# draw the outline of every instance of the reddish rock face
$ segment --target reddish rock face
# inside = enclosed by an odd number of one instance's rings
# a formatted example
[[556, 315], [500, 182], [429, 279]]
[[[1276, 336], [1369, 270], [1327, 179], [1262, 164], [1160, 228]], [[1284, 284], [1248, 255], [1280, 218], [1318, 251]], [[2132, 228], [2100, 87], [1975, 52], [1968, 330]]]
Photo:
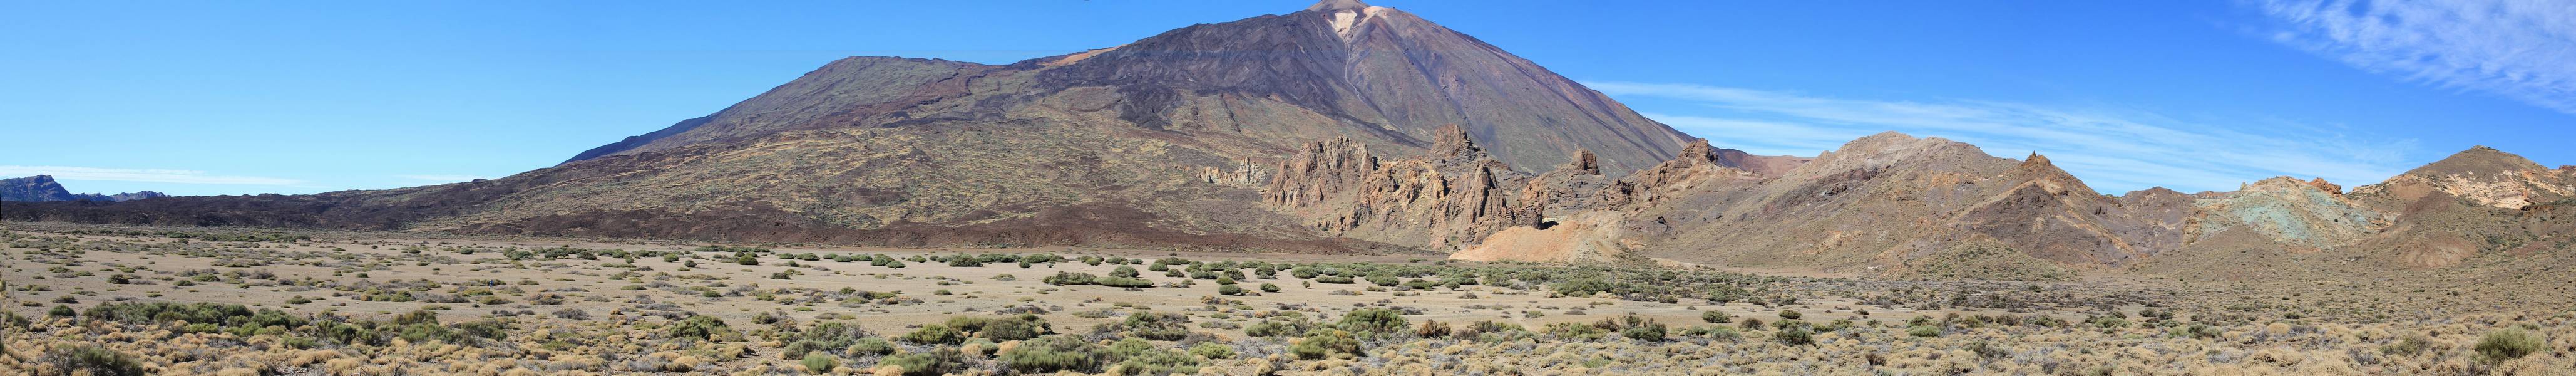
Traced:
[[2308, 182], [2309, 185], [2327, 193], [2336, 195], [2340, 195], [2344, 193], [2341, 186], [2327, 182], [2321, 177], [2317, 177]]

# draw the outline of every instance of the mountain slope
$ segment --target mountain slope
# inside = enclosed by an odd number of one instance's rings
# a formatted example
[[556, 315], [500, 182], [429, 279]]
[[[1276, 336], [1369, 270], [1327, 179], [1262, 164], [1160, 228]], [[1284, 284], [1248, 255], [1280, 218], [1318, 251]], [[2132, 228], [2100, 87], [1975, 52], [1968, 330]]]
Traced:
[[[1612, 172], [1624, 172], [1644, 167], [1677, 150], [1686, 136], [1641, 116], [1605, 96], [1483, 42], [1397, 9], [1327, 1], [1305, 11], [1184, 27], [1121, 46], [1000, 66], [918, 59], [856, 58], [842, 60], [724, 111], [581, 153], [570, 161], [667, 149], [690, 144], [736, 142], [753, 136], [795, 130], [896, 125], [908, 120], [940, 118], [984, 118], [1027, 99], [1092, 88], [1109, 88], [1117, 120], [1138, 127], [1198, 136], [1217, 133], [1259, 140], [1298, 140], [1264, 146], [1283, 149], [1301, 142], [1347, 135], [1390, 151], [1419, 152], [1441, 125], [1459, 124], [1490, 145], [1498, 160], [1522, 166], [1542, 166], [1569, 158], [1578, 149], [1594, 150]], [[945, 99], [973, 95], [969, 91], [1012, 92], [967, 106], [939, 105]]]
[[[1308, 142], [1342, 138], [1397, 156], [1431, 152], [1444, 124], [1489, 144], [1479, 148], [1496, 160], [1489, 177], [1523, 174], [1509, 165], [1547, 166], [1589, 149], [1605, 171], [1640, 169], [1679, 149], [1680, 133], [1637, 115], [1615, 101], [1481, 42], [1395, 9], [1329, 1], [1310, 10], [1181, 28], [1120, 46], [1000, 65], [899, 58], [846, 58], [714, 114], [584, 152], [561, 165], [488, 181], [391, 190], [338, 192], [304, 196], [231, 196], [123, 206], [62, 206], [9, 212], [10, 218], [179, 224], [249, 224], [478, 233], [855, 242], [868, 244], [977, 246], [1052, 244], [1227, 247], [1315, 251], [1371, 251], [1434, 245], [1411, 237], [1346, 237], [1310, 228], [1301, 217], [1256, 205], [1273, 167]], [[1509, 193], [1497, 185], [1487, 194], [1498, 199]]]
[[29, 202], [68, 201], [84, 200], [108, 202], [136, 200], [150, 198], [167, 197], [166, 194], [150, 191], [110, 194], [79, 194], [71, 193], [48, 175], [38, 175], [29, 177], [0, 179], [0, 201]]

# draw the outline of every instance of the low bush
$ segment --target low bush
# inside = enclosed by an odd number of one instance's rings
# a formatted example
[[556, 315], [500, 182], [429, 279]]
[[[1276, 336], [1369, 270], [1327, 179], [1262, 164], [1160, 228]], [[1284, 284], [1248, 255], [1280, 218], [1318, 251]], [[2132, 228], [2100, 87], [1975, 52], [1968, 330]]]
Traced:
[[805, 368], [807, 373], [818, 374], [830, 373], [835, 368], [837, 368], [839, 363], [837, 358], [825, 353], [813, 352], [805, 355], [799, 363]]
[[966, 337], [956, 329], [946, 325], [936, 324], [925, 325], [914, 331], [901, 336], [901, 340], [911, 343], [929, 345], [953, 345], [961, 343]]
[[1778, 331], [1773, 334], [1773, 338], [1781, 343], [1796, 346], [1806, 346], [1814, 344], [1813, 333], [1805, 326], [1792, 325]]
[[1053, 373], [1062, 371], [1083, 372], [1092, 372], [1099, 367], [1099, 346], [1075, 336], [1063, 335], [1053, 335], [1025, 341], [1007, 351], [1002, 351], [996, 359], [1011, 370], [1026, 374]]
[[92, 376], [142, 376], [147, 374], [142, 364], [132, 356], [94, 345], [58, 346], [44, 358], [58, 370], [66, 371], [67, 375], [85, 374]]
[[1381, 336], [1397, 333], [1408, 327], [1407, 321], [1402, 317], [1400, 312], [1391, 309], [1377, 308], [1365, 308], [1353, 310], [1345, 316], [1335, 325], [1340, 329], [1352, 332], [1364, 336]]
[[734, 339], [740, 336], [724, 323], [725, 322], [712, 316], [698, 315], [674, 321], [666, 330], [674, 338], [689, 338], [713, 341], [721, 341]]
[[1331, 329], [1322, 329], [1309, 333], [1290, 347], [1290, 352], [1301, 359], [1311, 360], [1332, 358], [1343, 359], [1351, 359], [1366, 355], [1360, 348], [1361, 344], [1350, 332]]
[[2471, 348], [2478, 353], [2481, 360], [2492, 363], [2520, 358], [2535, 353], [2546, 351], [2547, 343], [2540, 336], [2518, 328], [2506, 328], [2488, 332]]
[[1096, 284], [1104, 286], [1131, 288], [1140, 288], [1151, 287], [1155, 284], [1152, 281], [1140, 278], [1120, 277], [1108, 277], [1096, 279]]
[[909, 376], [926, 376], [943, 375], [964, 370], [967, 365], [965, 355], [954, 347], [941, 346], [926, 352], [909, 353], [885, 357], [878, 364], [892, 366], [901, 370], [901, 374]]
[[1159, 312], [1139, 312], [1129, 316], [1113, 329], [1126, 336], [1151, 340], [1174, 341], [1187, 337], [1189, 333], [1187, 326], [1189, 318], [1180, 314]]

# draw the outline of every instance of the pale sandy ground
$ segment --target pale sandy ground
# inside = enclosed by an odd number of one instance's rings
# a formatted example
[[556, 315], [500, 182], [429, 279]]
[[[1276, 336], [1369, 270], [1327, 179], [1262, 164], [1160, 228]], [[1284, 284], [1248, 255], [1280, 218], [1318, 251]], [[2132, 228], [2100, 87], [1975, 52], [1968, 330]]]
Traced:
[[[1101, 286], [1050, 286], [1040, 280], [1057, 272], [1083, 272], [1106, 276], [1116, 265], [1089, 266], [1078, 262], [1042, 263], [1025, 270], [1007, 262], [960, 268], [934, 262], [910, 262], [902, 269], [829, 261], [830, 254], [884, 254], [900, 258], [941, 254], [1050, 253], [1072, 258], [1088, 255], [1154, 259], [1173, 256], [1208, 261], [1431, 263], [1431, 258], [1415, 256], [1336, 256], [1156, 251], [1073, 247], [999, 249], [834, 247], [780, 247], [776, 252], [827, 255], [823, 261], [798, 261], [801, 267], [786, 267], [787, 261], [765, 256], [757, 266], [735, 265], [724, 253], [704, 252], [697, 269], [651, 257], [637, 258], [635, 264], [652, 268], [642, 274], [711, 275], [716, 281], [676, 279], [664, 281], [685, 287], [720, 282], [730, 286], [789, 287], [895, 292], [925, 300], [925, 304], [842, 307], [831, 304], [785, 305], [743, 297], [709, 298], [657, 289], [620, 290], [636, 283], [607, 277], [627, 270], [601, 266], [622, 263], [619, 259], [523, 261], [527, 268], [467, 263], [477, 259], [507, 260], [494, 250], [468, 255], [436, 250], [425, 252], [455, 259], [461, 263], [393, 263], [388, 270], [367, 271], [369, 281], [537, 280], [525, 290], [577, 288], [587, 292], [561, 293], [570, 299], [558, 306], [531, 305], [513, 295], [511, 305], [359, 301], [324, 290], [299, 291], [281, 286], [238, 287], [220, 282], [176, 287], [169, 280], [127, 285], [108, 284], [105, 273], [79, 278], [47, 278], [43, 267], [21, 262], [8, 266], [6, 280], [15, 285], [31, 284], [52, 287], [52, 292], [11, 292], [21, 301], [44, 302], [59, 296], [89, 292], [76, 307], [121, 300], [235, 303], [307, 314], [331, 309], [343, 314], [388, 315], [434, 306], [450, 307], [439, 312], [444, 320], [483, 318], [493, 309], [533, 309], [542, 315], [561, 308], [581, 308], [599, 316], [629, 305], [626, 300], [638, 296], [682, 306], [685, 310], [743, 322], [762, 312], [780, 312], [804, 321], [825, 313], [846, 313], [878, 333], [900, 333], [904, 328], [940, 321], [971, 309], [982, 313], [1029, 303], [1059, 310], [1045, 316], [1062, 332], [1081, 332], [1096, 324], [1117, 320], [1074, 317], [1069, 313], [1113, 307], [1116, 302], [1162, 309], [1202, 306], [1202, 297], [1218, 296], [1216, 283], [1199, 280], [1196, 286], [1133, 291]], [[1331, 313], [1383, 302], [1427, 311], [1413, 318], [1462, 322], [1497, 320], [1535, 328], [1549, 323], [1598, 321], [1603, 316], [1632, 313], [1672, 323], [1698, 323], [1701, 310], [1715, 309], [1744, 317], [1778, 320], [1774, 310], [1745, 304], [1713, 305], [1705, 302], [1655, 303], [1600, 297], [1548, 297], [1546, 292], [1471, 285], [1460, 291], [1437, 289], [1419, 296], [1394, 297], [1384, 291], [1334, 296], [1336, 290], [1361, 291], [1368, 284], [1315, 284], [1307, 288], [1283, 271], [1276, 281], [1254, 277], [1242, 282], [1249, 289], [1266, 282], [1281, 285], [1282, 292], [1229, 297], [1266, 310], [1282, 304], [1305, 304]], [[460, 248], [572, 248], [687, 251], [697, 246], [676, 244], [618, 244], [573, 240], [399, 239], [378, 237], [325, 239], [286, 245], [263, 243], [276, 252], [313, 252], [394, 259], [406, 257], [403, 247]], [[175, 277], [178, 272], [196, 269], [241, 270], [217, 267], [222, 258], [92, 252], [83, 270], [135, 266], [153, 270], [129, 274], [151, 277]], [[1857, 304], [1847, 299], [1826, 298], [1787, 307], [1806, 314], [1806, 320], [1868, 319], [1851, 313]], [[334, 278], [333, 268], [283, 263], [252, 268], [276, 273], [283, 279], [363, 280], [348, 272]], [[1918, 315], [1976, 311], [1916, 311], [1878, 308], [1871, 317], [1900, 320]], [[83, 235], [89, 239], [112, 239], [142, 243], [170, 243], [173, 239]], [[1144, 277], [1159, 282], [1185, 281], [1136, 265]], [[52, 304], [8, 307], [21, 314], [40, 315]], [[770, 274], [793, 269], [806, 273], [789, 280], [768, 279]], [[283, 304], [293, 295], [313, 298], [313, 304]], [[1523, 318], [1522, 310], [1542, 311], [1545, 317]], [[1469, 305], [1506, 306], [1502, 309], [1468, 309]], [[1015, 281], [994, 280], [1005, 273], [1017, 277]], [[1583, 315], [1562, 314], [1571, 309], [1583, 309]], [[955, 295], [932, 295], [943, 288]], [[1815, 272], [1781, 274], [1830, 275]], [[1480, 298], [1459, 298], [1471, 292]]]

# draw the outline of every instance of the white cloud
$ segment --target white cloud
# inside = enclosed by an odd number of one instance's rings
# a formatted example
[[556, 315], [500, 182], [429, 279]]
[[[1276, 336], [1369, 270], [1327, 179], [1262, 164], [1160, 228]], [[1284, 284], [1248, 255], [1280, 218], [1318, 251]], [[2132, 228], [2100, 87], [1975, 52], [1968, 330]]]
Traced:
[[50, 166], [13, 166], [0, 166], [0, 176], [11, 177], [20, 177], [36, 175], [49, 175], [66, 180], [80, 180], [196, 184], [300, 186], [306, 182], [290, 179], [261, 177], [210, 175], [203, 171], [162, 169], [132, 169]]
[[2386, 0], [2261, 0], [2252, 4], [2283, 25], [2267, 34], [2272, 40], [2370, 71], [2446, 88], [2486, 92], [2568, 114], [2576, 114], [2576, 0], [2462, 0], [2440, 1]]
[[1865, 135], [1892, 130], [1919, 136], [1938, 136], [1977, 145], [1998, 156], [2019, 158], [2034, 150], [2108, 194], [2159, 186], [2185, 191], [2232, 190], [2242, 183], [2273, 176], [2320, 177], [2353, 185], [2377, 182], [2404, 170], [2398, 157], [2413, 147], [2411, 140], [2363, 141], [2342, 136], [2339, 130], [2268, 120], [2226, 125], [2194, 124], [2149, 113], [2065, 108], [1995, 101], [1916, 102], [1842, 99], [1758, 90], [1695, 85], [1616, 82], [1584, 82], [1594, 90], [1625, 99], [1671, 99], [1697, 105], [1711, 114], [1645, 113], [1692, 135], [1711, 139], [1715, 145], [1762, 154], [1814, 155]]
[[427, 174], [419, 175], [399, 175], [398, 177], [415, 180], [434, 182], [464, 182], [484, 178], [479, 176], [461, 175]]

